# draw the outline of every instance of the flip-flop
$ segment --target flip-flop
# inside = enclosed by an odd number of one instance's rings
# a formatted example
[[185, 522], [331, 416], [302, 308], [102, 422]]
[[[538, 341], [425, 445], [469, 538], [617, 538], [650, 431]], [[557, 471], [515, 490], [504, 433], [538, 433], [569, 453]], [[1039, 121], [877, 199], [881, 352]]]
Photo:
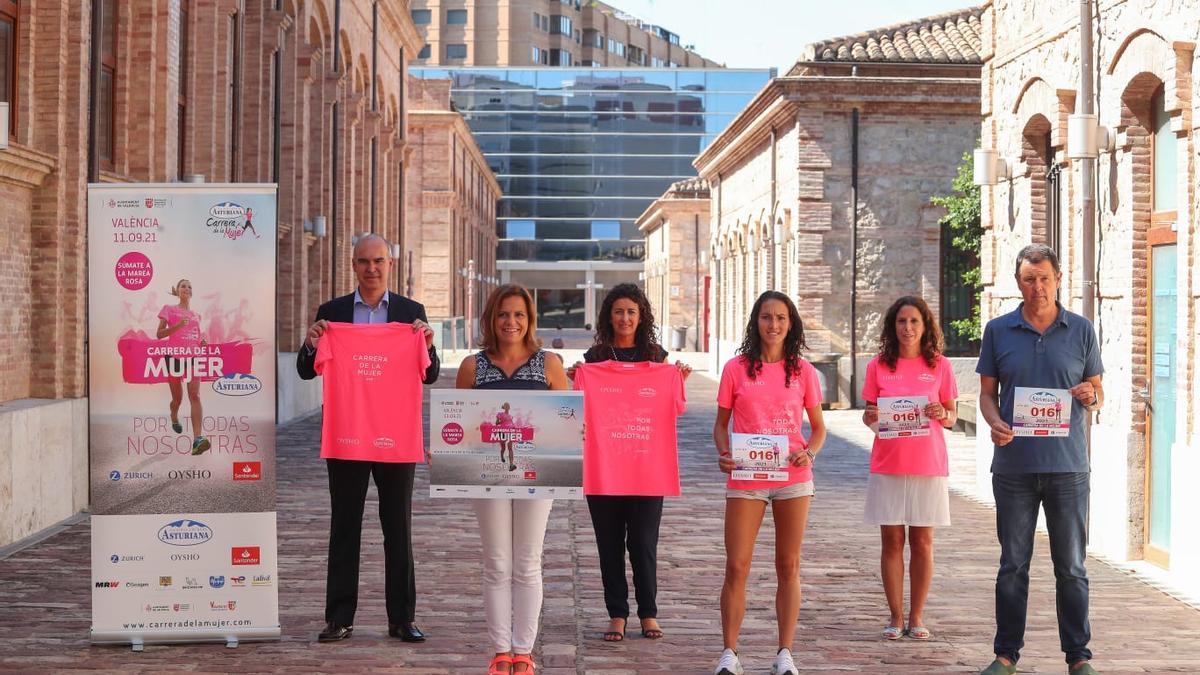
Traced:
[[896, 640], [903, 636], [904, 632], [903, 627], [889, 625], [882, 631], [882, 638], [889, 640]]
[[908, 637], [917, 640], [928, 640], [931, 636], [930, 630], [923, 626], [912, 626], [908, 628], [907, 633]]
[[619, 642], [623, 640], [626, 626], [627, 626], [627, 619], [622, 625], [622, 629], [619, 631], [614, 631], [610, 630], [603, 633], [603, 640], [606, 642]]

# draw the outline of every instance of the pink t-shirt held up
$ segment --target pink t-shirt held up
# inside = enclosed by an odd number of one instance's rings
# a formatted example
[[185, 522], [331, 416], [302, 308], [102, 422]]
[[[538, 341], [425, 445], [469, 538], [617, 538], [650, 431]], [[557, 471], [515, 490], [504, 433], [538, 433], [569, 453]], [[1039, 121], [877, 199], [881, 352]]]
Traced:
[[[727, 362], [723, 368], [718, 393], [718, 407], [732, 410], [733, 433], [786, 435], [789, 440], [788, 455], [807, 448], [809, 443], [802, 433], [805, 410], [822, 404], [818, 377], [814, 367], [804, 359], [799, 360], [800, 370], [786, 387], [784, 362], [764, 363], [754, 380], [747, 375], [747, 357], [739, 356]], [[787, 469], [789, 476], [787, 482], [727, 479], [727, 488], [747, 490], [776, 488], [809, 481], [813, 478], [811, 466], [797, 467], [790, 464]]]
[[662, 363], [606, 361], [579, 366], [574, 373], [574, 388], [584, 392], [586, 432], [584, 447], [584, 491], [585, 495], [678, 496], [680, 492], [678, 463], [676, 418], [685, 412], [686, 399], [682, 376], [676, 366]]
[[318, 343], [313, 369], [323, 377], [324, 405], [321, 458], [396, 463], [420, 463], [424, 461], [424, 444], [422, 432], [422, 377], [431, 362], [423, 333], [413, 331], [412, 324], [394, 323], [379, 324], [330, 323]]
[[199, 315], [191, 310], [182, 308], [177, 305], [164, 305], [157, 317], [166, 322], [167, 327], [178, 325], [184, 318], [188, 319], [188, 323], [166, 338], [170, 344], [186, 346], [198, 346], [202, 340]]
[[[862, 396], [866, 402], [875, 403], [881, 398], [925, 396], [930, 403], [952, 401], [957, 398], [958, 392], [951, 365], [947, 358], [938, 354], [934, 368], [929, 368], [923, 358], [898, 358], [895, 371], [891, 370], [876, 357], [867, 366]], [[870, 468], [871, 473], [931, 476], [948, 476], [948, 459], [942, 423], [931, 420], [929, 424], [930, 435], [884, 439], [876, 438], [873, 443]]]

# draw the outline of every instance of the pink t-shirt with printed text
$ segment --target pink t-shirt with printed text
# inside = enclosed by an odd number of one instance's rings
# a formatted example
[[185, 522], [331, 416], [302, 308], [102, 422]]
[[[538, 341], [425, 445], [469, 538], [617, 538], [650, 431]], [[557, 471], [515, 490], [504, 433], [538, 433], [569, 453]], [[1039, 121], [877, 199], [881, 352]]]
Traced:
[[[876, 357], [867, 366], [862, 396], [865, 401], [875, 403], [882, 397], [927, 396], [929, 403], [954, 401], [959, 396], [950, 361], [939, 354], [934, 368], [929, 368], [923, 358], [897, 358], [896, 370], [892, 371]], [[931, 476], [948, 476], [948, 460], [943, 428], [939, 422], [930, 421], [930, 435], [888, 439], [875, 438], [872, 450], [870, 469], [871, 473]]]
[[[788, 454], [808, 448], [808, 440], [803, 436], [802, 429], [806, 409], [820, 406], [822, 398], [817, 373], [808, 361], [801, 359], [799, 372], [786, 387], [784, 361], [763, 364], [755, 379], [751, 379], [747, 372], [747, 359], [739, 355], [726, 363], [723, 369], [718, 394], [718, 407], [732, 410], [733, 432], [789, 436]], [[788, 481], [727, 480], [727, 488], [747, 490], [776, 488], [812, 480], [812, 466], [799, 467], [788, 465]]]
[[424, 443], [422, 429], [422, 378], [431, 362], [423, 333], [413, 331], [412, 324], [394, 323], [379, 324], [330, 323], [318, 343], [313, 369], [323, 377], [324, 404], [321, 458], [396, 463], [424, 463]]
[[172, 344], [190, 346], [198, 346], [202, 340], [199, 315], [191, 310], [182, 308], [177, 305], [164, 305], [157, 317], [166, 322], [168, 328], [181, 322], [184, 318], [188, 318], [188, 324], [182, 327], [166, 339]]
[[575, 371], [574, 388], [584, 392], [586, 433], [584, 448], [584, 491], [585, 495], [676, 496], [680, 495], [676, 418], [686, 410], [686, 398], [682, 376], [676, 366], [662, 363], [607, 361], [581, 365]]

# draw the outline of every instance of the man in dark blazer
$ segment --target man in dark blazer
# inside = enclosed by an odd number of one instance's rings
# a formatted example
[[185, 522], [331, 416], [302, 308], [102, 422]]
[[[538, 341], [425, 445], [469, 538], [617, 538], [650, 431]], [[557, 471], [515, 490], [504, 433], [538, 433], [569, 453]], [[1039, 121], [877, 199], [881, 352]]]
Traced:
[[[411, 502], [415, 465], [411, 463], [392, 463], [327, 459], [331, 508], [325, 616], [326, 626], [317, 639], [325, 643], [351, 637], [357, 602], [362, 521], [368, 484], [373, 475], [379, 497], [379, 510], [385, 550], [385, 593], [390, 635], [406, 642], [424, 642], [425, 636], [415, 623], [415, 578], [411, 539]], [[440, 365], [423, 305], [388, 291], [387, 286], [391, 265], [391, 247], [383, 237], [372, 234], [361, 237], [353, 248], [353, 268], [359, 285], [355, 292], [322, 304], [297, 356], [297, 372], [303, 380], [313, 379], [317, 343], [329, 322], [362, 323], [411, 322], [415, 331], [424, 332], [431, 362], [422, 381], [428, 385], [438, 380]]]

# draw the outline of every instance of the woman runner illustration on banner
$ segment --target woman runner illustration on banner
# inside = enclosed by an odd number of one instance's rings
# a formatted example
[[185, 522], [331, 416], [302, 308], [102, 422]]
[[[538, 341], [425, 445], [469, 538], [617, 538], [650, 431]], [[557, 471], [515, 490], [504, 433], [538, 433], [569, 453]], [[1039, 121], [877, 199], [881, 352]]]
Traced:
[[[190, 309], [190, 303], [193, 296], [192, 286], [189, 280], [182, 279], [170, 289], [170, 294], [178, 298], [177, 305], [164, 305], [158, 315], [159, 323], [156, 334], [157, 339], [165, 339], [173, 346], [197, 348], [206, 344], [200, 329], [201, 316]], [[210, 449], [212, 443], [202, 435], [203, 412], [199, 392], [201, 382], [198, 377], [183, 378], [179, 376], [171, 376], [168, 382], [171, 395], [169, 407], [172, 430], [179, 435], [184, 432], [178, 416], [185, 384], [190, 406], [191, 430], [193, 437], [191, 455], [199, 455]], [[169, 358], [169, 372], [191, 372], [191, 369], [178, 369], [178, 359]]]
[[[507, 450], [508, 455], [509, 471], [516, 470], [514, 442], [509, 436], [502, 435], [499, 440], [498, 444], [500, 448], [500, 459], [502, 463], [505, 462], [505, 454]], [[515, 425], [512, 417], [510, 413], [510, 404], [506, 401], [501, 407], [502, 409], [496, 414], [495, 423], [495, 427], [501, 430], [502, 434], [506, 431], [514, 429]]]

